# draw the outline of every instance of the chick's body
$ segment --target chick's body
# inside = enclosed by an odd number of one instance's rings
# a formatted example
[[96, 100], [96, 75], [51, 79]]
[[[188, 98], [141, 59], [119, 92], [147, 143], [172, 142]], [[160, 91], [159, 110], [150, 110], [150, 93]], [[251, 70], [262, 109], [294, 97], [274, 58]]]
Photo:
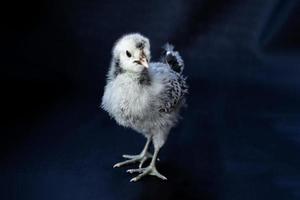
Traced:
[[[102, 108], [109, 113], [110, 116], [115, 119], [117, 123], [123, 126], [131, 128], [147, 137], [147, 142], [141, 154], [134, 156], [125, 155], [129, 160], [116, 164], [117, 167], [133, 162], [140, 162], [140, 168], [128, 172], [138, 172], [142, 173], [131, 181], [139, 180], [143, 175], [150, 174], [155, 175], [163, 179], [167, 179], [157, 171], [155, 167], [155, 162], [158, 151], [162, 147], [166, 140], [170, 130], [176, 123], [179, 117], [179, 111], [185, 101], [184, 95], [188, 92], [185, 82], [185, 78], [180, 73], [173, 70], [171, 65], [166, 62], [161, 62], [149, 63], [149, 67], [136, 68], [132, 67], [133, 70], [127, 66], [122, 66], [122, 58], [115, 55], [112, 60], [111, 68], [108, 74], [108, 79], [102, 100]], [[144, 161], [151, 156], [147, 153], [148, 145], [152, 140], [155, 150], [151, 163], [148, 168], [141, 168]], [[139, 34], [133, 34], [132, 43], [138, 43], [148, 40]], [[130, 47], [125, 47], [124, 50], [129, 58], [128, 54]], [[139, 55], [144, 53], [144, 48], [138, 48], [142, 52]], [[136, 60], [132, 61], [139, 64]], [[126, 38], [125, 35], [121, 40]], [[132, 46], [138, 46], [136, 44]], [[169, 51], [169, 54], [173, 52]]]
[[148, 70], [150, 82], [145, 84], [141, 83], [139, 76], [131, 73], [125, 73], [121, 74], [107, 84], [103, 98], [103, 107], [121, 126], [129, 127], [146, 136], [151, 135], [167, 135], [170, 128], [174, 126], [178, 118], [178, 113], [180, 105], [175, 105], [179, 107], [171, 112], [163, 112], [162, 108], [166, 102], [165, 99], [169, 98], [167, 92], [168, 88], [166, 87], [169, 81], [177, 81], [178, 75], [173, 72], [168, 65], [161, 63], [150, 63], [150, 66]]

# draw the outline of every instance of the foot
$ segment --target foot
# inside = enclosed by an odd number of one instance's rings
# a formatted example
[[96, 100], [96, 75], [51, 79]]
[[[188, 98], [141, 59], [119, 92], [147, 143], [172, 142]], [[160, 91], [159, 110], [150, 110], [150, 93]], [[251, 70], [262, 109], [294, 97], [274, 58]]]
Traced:
[[114, 168], [123, 166], [129, 164], [133, 163], [140, 162], [139, 167], [140, 169], [144, 163], [148, 158], [152, 158], [152, 155], [150, 153], [146, 152], [147, 153], [143, 153], [136, 155], [124, 155], [121, 157], [129, 159], [122, 162], [117, 163], [112, 167]]
[[155, 166], [156, 165], [150, 164], [149, 166], [145, 168], [131, 169], [127, 170], [128, 173], [134, 173], [136, 172], [141, 173], [139, 175], [131, 179], [130, 182], [135, 182], [139, 180], [143, 177], [147, 175], [150, 175], [155, 176], [163, 180], [167, 180], [167, 178], [158, 172]]

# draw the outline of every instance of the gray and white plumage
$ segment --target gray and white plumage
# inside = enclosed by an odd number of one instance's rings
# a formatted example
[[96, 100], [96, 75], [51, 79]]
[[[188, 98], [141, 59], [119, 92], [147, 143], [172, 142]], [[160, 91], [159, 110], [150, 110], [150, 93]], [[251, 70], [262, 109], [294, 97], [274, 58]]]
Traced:
[[[148, 174], [157, 176], [163, 179], [167, 179], [156, 170], [155, 163], [159, 149], [164, 145], [171, 128], [175, 126], [178, 121], [180, 108], [185, 104], [185, 95], [187, 92], [186, 78], [182, 75], [184, 64], [179, 54], [172, 45], [168, 44], [164, 46], [164, 51], [160, 62], [150, 62], [150, 44], [148, 39], [140, 34], [136, 33], [122, 36], [115, 44], [112, 53], [112, 59], [107, 78], [107, 84], [106, 84], [101, 106], [120, 125], [131, 128], [147, 137], [147, 142], [142, 152], [137, 155], [123, 155], [123, 157], [130, 159], [123, 162], [118, 163], [113, 167], [118, 167], [129, 163], [140, 162], [139, 168], [130, 170], [128, 172], [138, 172], [141, 173], [130, 181], [136, 181]], [[147, 150], [150, 142], [152, 142], [155, 150], [153, 157]], [[144, 161], [152, 156], [152, 161], [148, 167], [142, 168]]]

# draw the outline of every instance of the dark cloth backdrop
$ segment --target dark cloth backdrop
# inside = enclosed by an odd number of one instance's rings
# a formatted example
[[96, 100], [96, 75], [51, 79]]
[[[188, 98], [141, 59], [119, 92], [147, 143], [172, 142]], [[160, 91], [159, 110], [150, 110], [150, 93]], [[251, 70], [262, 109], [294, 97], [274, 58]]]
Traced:
[[[1, 111], [2, 117], [0, 153], [0, 200], [68, 200], [134, 200], [173, 199], [238, 200], [300, 200], [300, 43], [300, 7], [298, 1], [288, 0], [196, 0], [152, 1], [74, 0], [30, 1], [11, 1], [2, 6], [1, 71]], [[113, 169], [112, 165], [122, 159], [121, 154], [139, 152], [144, 144], [144, 138], [133, 131], [120, 127], [103, 111], [98, 108], [105, 83], [105, 75], [109, 66], [112, 44], [124, 33], [139, 32], [150, 38], [153, 60], [159, 59], [162, 44], [168, 41], [174, 44], [181, 53], [186, 65], [185, 71], [190, 87], [188, 98], [189, 107], [183, 112], [183, 119], [177, 127], [173, 129], [166, 144], [159, 154], [158, 169], [170, 179], [165, 183], [153, 177], [148, 177], [137, 183], [128, 183], [132, 175], [126, 174], [125, 168]]]

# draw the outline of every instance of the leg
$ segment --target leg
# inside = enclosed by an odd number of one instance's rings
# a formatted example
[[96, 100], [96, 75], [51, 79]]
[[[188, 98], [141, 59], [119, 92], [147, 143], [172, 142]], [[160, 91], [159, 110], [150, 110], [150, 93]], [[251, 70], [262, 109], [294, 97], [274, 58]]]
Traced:
[[137, 155], [123, 155], [123, 157], [128, 159], [128, 160], [121, 162], [118, 163], [113, 166], [114, 168], [123, 166], [124, 165], [137, 162], [140, 162], [139, 167], [140, 168], [141, 168], [143, 164], [148, 158], [152, 157], [152, 155], [151, 154], [147, 152], [149, 145], [151, 141], [151, 136], [147, 137], [147, 141], [141, 153]]
[[[161, 147], [164, 143], [164, 141], [160, 140], [159, 141], [155, 141], [155, 138], [152, 139], [154, 139], [153, 142], [155, 150], [150, 164], [149, 166], [145, 168], [131, 169], [127, 170], [127, 172], [132, 173], [137, 172], [142, 173], [137, 176], [131, 179], [130, 182], [135, 182], [139, 180], [146, 175], [151, 175], [156, 176], [161, 179], [166, 180], [167, 180], [167, 178], [158, 172], [156, 168], [156, 161], [158, 153]], [[160, 139], [162, 138], [157, 138]]]

